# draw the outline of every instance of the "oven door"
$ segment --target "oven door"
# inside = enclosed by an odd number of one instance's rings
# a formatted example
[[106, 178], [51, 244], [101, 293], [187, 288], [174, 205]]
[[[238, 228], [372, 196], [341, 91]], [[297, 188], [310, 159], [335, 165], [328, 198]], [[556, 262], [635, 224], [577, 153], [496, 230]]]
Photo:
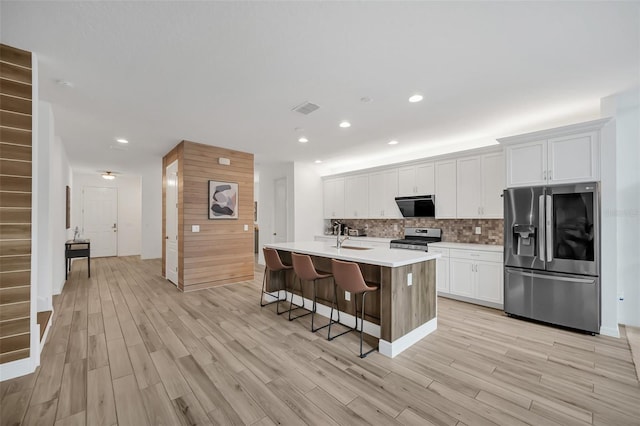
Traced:
[[599, 276], [599, 236], [600, 232], [599, 207], [599, 195], [597, 183], [567, 185], [546, 188], [546, 271]]

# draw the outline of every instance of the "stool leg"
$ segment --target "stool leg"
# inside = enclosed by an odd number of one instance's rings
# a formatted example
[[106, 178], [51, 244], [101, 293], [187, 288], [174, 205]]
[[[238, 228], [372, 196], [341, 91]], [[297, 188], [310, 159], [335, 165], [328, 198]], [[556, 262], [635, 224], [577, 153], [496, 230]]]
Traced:
[[329, 323], [317, 328], [314, 328], [314, 319], [317, 309], [317, 280], [314, 280], [313, 283], [314, 292], [313, 299], [312, 319], [311, 324], [311, 330], [312, 332], [316, 332], [320, 330], [329, 326], [331, 322], [331, 317]]
[[310, 311], [306, 313], [292, 318], [291, 315], [292, 310], [301, 309], [306, 309], [304, 305], [304, 292], [302, 284], [302, 280], [298, 277], [298, 281], [300, 282], [301, 295], [302, 299], [302, 305], [294, 305], [297, 307], [294, 309], [291, 308], [294, 306], [293, 301], [294, 292], [295, 288], [295, 277], [294, 279], [294, 283], [292, 287], [292, 289], [289, 310], [289, 321], [295, 320], [296, 319], [313, 313], [314, 312]]
[[377, 349], [378, 348], [373, 348], [367, 352], [363, 354], [362, 348], [363, 346], [363, 332], [365, 313], [365, 297], [367, 293], [368, 292], [363, 292], [362, 297], [361, 321], [360, 336], [360, 358], [364, 358], [369, 354]]

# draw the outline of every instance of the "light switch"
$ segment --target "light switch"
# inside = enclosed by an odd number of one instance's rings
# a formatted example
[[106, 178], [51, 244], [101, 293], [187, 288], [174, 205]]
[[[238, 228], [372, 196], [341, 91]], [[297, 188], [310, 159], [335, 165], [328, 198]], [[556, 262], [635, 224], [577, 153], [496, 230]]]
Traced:
[[407, 274], [407, 285], [410, 286], [412, 285], [412, 274], [411, 272]]
[[476, 235], [480, 235], [481, 233], [481, 227], [477, 226], [479, 227], [475, 227], [475, 233]]
[[200, 226], [198, 225], [192, 225], [192, 232], [200, 232]]
[[249, 230], [249, 226], [248, 224], [244, 224], [244, 231], [248, 231]]

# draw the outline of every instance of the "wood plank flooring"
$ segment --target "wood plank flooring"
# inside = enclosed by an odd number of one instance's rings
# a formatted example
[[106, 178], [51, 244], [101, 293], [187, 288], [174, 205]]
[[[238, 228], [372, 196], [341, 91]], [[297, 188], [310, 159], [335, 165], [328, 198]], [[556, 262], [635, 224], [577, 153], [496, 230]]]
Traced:
[[274, 314], [275, 305], [260, 309], [258, 302], [262, 273], [259, 269], [253, 281], [184, 294], [160, 276], [160, 260], [142, 261], [135, 257], [94, 259], [92, 279], [87, 277], [85, 260], [76, 261], [63, 293], [55, 299], [55, 315], [38, 370], [33, 374], [0, 383], [0, 423], [4, 425], [202, 425], [225, 424], [266, 425], [280, 424], [345, 425], [640, 425], [640, 388], [626, 334], [621, 339], [584, 335], [506, 317], [502, 312], [442, 298], [438, 300], [438, 330], [393, 360], [376, 353], [363, 360], [357, 358], [358, 340], [353, 332], [328, 343], [325, 334], [309, 332], [309, 316], [292, 322]]

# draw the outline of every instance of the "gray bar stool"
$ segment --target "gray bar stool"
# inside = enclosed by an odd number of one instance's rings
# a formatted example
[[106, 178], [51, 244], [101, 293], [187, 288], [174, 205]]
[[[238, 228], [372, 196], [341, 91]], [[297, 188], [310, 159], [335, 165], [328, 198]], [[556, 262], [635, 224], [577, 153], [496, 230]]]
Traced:
[[[364, 358], [369, 354], [377, 349], [377, 347], [373, 348], [367, 352], [363, 354], [363, 329], [365, 314], [365, 297], [367, 293], [378, 290], [378, 287], [372, 286], [368, 286], [364, 280], [362, 273], [358, 264], [351, 262], [346, 262], [333, 259], [331, 261], [334, 280], [334, 297], [332, 305], [327, 339], [330, 341], [342, 335], [352, 331], [359, 331], [360, 334], [360, 358]], [[339, 334], [332, 337], [330, 334], [331, 330], [331, 324], [339, 322], [339, 316], [337, 321], [332, 321], [334, 306], [337, 307], [337, 289], [338, 285], [343, 290], [352, 293], [354, 304], [354, 314], [356, 321], [355, 327], [347, 330]], [[357, 327], [358, 323], [357, 308], [357, 294], [361, 294], [362, 307], [361, 310], [361, 325], [360, 330]]]
[[[312, 315], [311, 326], [311, 331], [315, 332], [328, 326], [328, 324], [318, 328], [314, 328], [314, 319], [317, 307], [316, 301], [317, 291], [317, 280], [328, 278], [332, 276], [331, 274], [321, 274], [317, 272], [310, 256], [292, 253], [292, 264], [296, 275], [300, 284], [301, 293], [303, 300], [303, 305], [294, 305], [293, 302], [293, 291], [295, 288], [295, 279], [292, 291], [289, 312], [289, 321], [311, 314]], [[291, 316], [292, 307], [296, 306], [296, 309], [306, 309], [304, 306], [304, 295], [303, 291], [302, 280], [307, 281], [311, 281], [313, 284], [313, 303], [312, 308], [309, 312], [293, 318]]]
[[[285, 280], [286, 276], [286, 270], [292, 269], [292, 266], [283, 264], [278, 253], [275, 249], [265, 247], [263, 250], [266, 266], [263, 278], [260, 306], [263, 307], [276, 302], [276, 311], [278, 315], [288, 312], [285, 310], [281, 312], [279, 310], [279, 301], [286, 301], [286, 291], [284, 299], [280, 299], [280, 291], [286, 290]], [[264, 295], [268, 294], [273, 297], [270, 292], [265, 291], [267, 276], [272, 272], [282, 272], [282, 286], [278, 290], [278, 295], [277, 300], [275, 300], [264, 304]]]

